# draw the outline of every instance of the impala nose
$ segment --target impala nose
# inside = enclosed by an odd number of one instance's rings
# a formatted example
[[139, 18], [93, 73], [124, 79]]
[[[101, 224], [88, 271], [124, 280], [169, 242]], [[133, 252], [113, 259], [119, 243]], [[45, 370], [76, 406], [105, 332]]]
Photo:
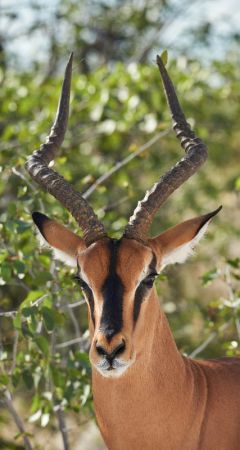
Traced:
[[106, 346], [102, 345], [102, 343], [100, 344], [97, 340], [96, 345], [96, 350], [98, 354], [99, 355], [105, 357], [110, 364], [117, 356], [118, 356], [123, 353], [126, 347], [125, 341], [123, 338], [120, 343], [117, 344], [119, 345], [115, 345], [115, 347], [111, 349], [107, 349]]

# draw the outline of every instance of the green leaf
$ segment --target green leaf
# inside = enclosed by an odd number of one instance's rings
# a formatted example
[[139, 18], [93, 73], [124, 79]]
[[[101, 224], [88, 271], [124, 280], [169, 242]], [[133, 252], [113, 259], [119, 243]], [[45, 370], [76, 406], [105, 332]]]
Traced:
[[13, 320], [14, 327], [19, 331], [21, 331], [21, 314], [22, 313], [18, 312], [17, 313]]
[[29, 306], [31, 306], [32, 303], [42, 297], [45, 293], [44, 291], [36, 290], [37, 291], [32, 291], [28, 293], [27, 297], [25, 299], [21, 304], [20, 306], [20, 310]]
[[32, 314], [32, 308], [28, 307], [24, 307], [23, 309], [22, 307], [22, 313], [25, 318], [26, 316], [26, 318], [31, 316]]
[[9, 381], [9, 376], [8, 378], [7, 374], [0, 374], [0, 385], [4, 385], [5, 386], [7, 385]]
[[19, 368], [15, 368], [12, 375], [12, 382], [14, 387], [16, 388], [18, 385], [20, 381], [22, 373], [20, 369]]
[[168, 59], [168, 53], [166, 49], [161, 53], [160, 57], [161, 56], [162, 61], [165, 66], [167, 65]]
[[61, 327], [62, 326], [65, 324], [65, 319], [66, 321], [65, 315], [64, 313], [56, 310], [53, 311], [54, 316], [54, 320], [57, 326]]
[[13, 262], [13, 266], [14, 270], [18, 273], [16, 274], [23, 274], [25, 271], [25, 265], [22, 261], [18, 260], [14, 261]]
[[219, 269], [214, 269], [207, 272], [202, 276], [202, 282], [204, 286], [208, 285], [209, 284], [219, 276], [220, 274], [218, 270]]
[[81, 366], [82, 367], [86, 369], [90, 369], [91, 366], [90, 363], [88, 354], [84, 352], [77, 352], [76, 357], [76, 358], [79, 362]]
[[235, 182], [235, 188], [238, 190], [240, 190], [240, 177], [238, 177]]
[[31, 371], [27, 369], [25, 369], [22, 374], [23, 380], [25, 384], [28, 389], [32, 389], [32, 388], [34, 384], [33, 377]]
[[234, 268], [239, 268], [240, 266], [240, 258], [236, 258], [234, 259], [227, 259], [227, 263]]
[[37, 336], [35, 339], [35, 341], [39, 348], [45, 356], [48, 356], [49, 354], [49, 343], [47, 339], [43, 336]]
[[47, 307], [42, 307], [41, 310], [43, 317], [44, 324], [46, 328], [47, 331], [52, 332], [55, 326], [55, 316], [53, 310]]
[[9, 262], [5, 261], [3, 261], [1, 265], [1, 275], [3, 279], [6, 283], [10, 282], [12, 274], [11, 268], [11, 264]]

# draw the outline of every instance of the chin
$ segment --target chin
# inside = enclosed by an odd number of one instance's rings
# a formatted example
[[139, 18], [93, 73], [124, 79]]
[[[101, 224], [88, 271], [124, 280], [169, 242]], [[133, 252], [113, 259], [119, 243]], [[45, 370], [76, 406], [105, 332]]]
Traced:
[[120, 359], [118, 359], [114, 360], [112, 366], [110, 366], [108, 362], [105, 360], [103, 360], [97, 363], [93, 363], [95, 368], [103, 377], [108, 378], [118, 378], [122, 376], [132, 365], [135, 361], [135, 358], [128, 361], [124, 361]]

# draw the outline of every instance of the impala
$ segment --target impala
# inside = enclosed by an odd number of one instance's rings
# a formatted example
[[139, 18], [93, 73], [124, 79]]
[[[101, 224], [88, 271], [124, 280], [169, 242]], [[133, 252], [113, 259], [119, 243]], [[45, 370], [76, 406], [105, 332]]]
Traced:
[[240, 360], [236, 358], [226, 358], [211, 360], [192, 360], [181, 355], [177, 348], [166, 318], [160, 306], [154, 285], [155, 279], [165, 265], [184, 262], [205, 232], [210, 221], [220, 208], [210, 213], [186, 221], [171, 228], [155, 237], [149, 237], [150, 226], [157, 211], [173, 192], [198, 170], [207, 158], [207, 148], [191, 129], [180, 106], [172, 83], [161, 58], [156, 57], [173, 120], [173, 127], [186, 155], [177, 164], [161, 177], [136, 208], [126, 227], [122, 238], [118, 240], [108, 237], [103, 225], [85, 199], [63, 178], [49, 167], [63, 141], [68, 119], [72, 61], [72, 54], [66, 68], [56, 119], [46, 142], [27, 160], [27, 168], [32, 178], [63, 204], [76, 220], [83, 232], [83, 237], [78, 236], [60, 224], [38, 212], [33, 213], [33, 219], [43, 237], [53, 249], [57, 257], [76, 267], [78, 281], [83, 291], [88, 306], [91, 341], [90, 358], [92, 366], [92, 387], [97, 420], [108, 450], [240, 450]]

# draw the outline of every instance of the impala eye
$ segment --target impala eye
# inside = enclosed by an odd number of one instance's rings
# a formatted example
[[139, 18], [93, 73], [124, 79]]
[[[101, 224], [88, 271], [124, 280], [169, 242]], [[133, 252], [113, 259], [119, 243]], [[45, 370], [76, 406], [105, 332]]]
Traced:
[[142, 280], [141, 284], [142, 284], [148, 288], [151, 288], [152, 287], [156, 277], [157, 277], [158, 274], [154, 272], [152, 273], [150, 273], [146, 278]]

